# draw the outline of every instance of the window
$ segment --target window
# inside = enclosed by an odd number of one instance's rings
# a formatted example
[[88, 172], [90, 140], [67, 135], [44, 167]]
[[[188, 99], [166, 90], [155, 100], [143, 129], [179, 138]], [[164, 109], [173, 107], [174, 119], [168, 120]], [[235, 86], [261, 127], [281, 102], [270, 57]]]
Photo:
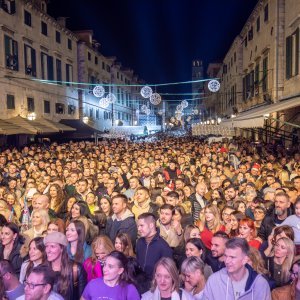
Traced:
[[89, 111], [89, 117], [92, 118], [93, 118], [93, 108], [90, 108]]
[[31, 27], [32, 26], [31, 13], [26, 10], [24, 10], [24, 24]]
[[14, 14], [16, 11], [16, 5], [14, 0], [3, 0], [1, 1], [0, 2], [0, 6], [6, 13], [10, 14]]
[[226, 74], [227, 74], [227, 65], [225, 65], [227, 64], [223, 65], [223, 73]]
[[247, 39], [247, 35], [244, 40], [244, 46], [246, 49], [248, 41]]
[[57, 59], [56, 60], [56, 80], [58, 84], [62, 84], [62, 65], [61, 60]]
[[253, 28], [252, 25], [248, 33], [248, 39], [250, 42], [253, 38]]
[[41, 33], [46, 36], [48, 35], [47, 28], [47, 24], [45, 22], [41, 21]]
[[14, 95], [7, 94], [7, 109], [15, 109], [15, 99]]
[[69, 50], [72, 50], [72, 40], [70, 39], [68, 39], [67, 44]]
[[255, 87], [254, 85], [254, 95], [257, 96], [258, 96], [259, 92], [259, 80], [260, 80], [259, 76], [260, 78], [259, 73], [259, 62], [255, 67], [254, 83]]
[[268, 57], [265, 57], [263, 60], [263, 68], [262, 72], [263, 76], [262, 81], [262, 89], [264, 93], [267, 92], [268, 82]]
[[61, 33], [58, 31], [56, 31], [56, 42], [60, 44], [61, 42]]
[[24, 54], [25, 70], [25, 74], [28, 75], [35, 77], [36, 77], [36, 53], [35, 49], [34, 49], [28, 45], [24, 44]]
[[99, 109], [97, 109], [96, 112], [96, 118], [98, 121], [99, 117]]
[[4, 36], [5, 44], [5, 52], [6, 64], [6, 68], [13, 70], [18, 71], [18, 45], [17, 41], [13, 40], [13, 39], [6, 35]]
[[105, 70], [105, 64], [106, 63], [102, 62], [102, 69]]
[[48, 55], [45, 53], [41, 52], [41, 65], [42, 79], [49, 80], [54, 80], [53, 62], [53, 57]]
[[258, 17], [256, 21], [256, 31], [259, 32], [260, 30], [260, 17]]
[[44, 113], [50, 114], [50, 101], [46, 100], [44, 100]]
[[68, 114], [70, 115], [74, 115], [76, 111], [76, 107], [73, 105], [68, 105]]
[[72, 85], [68, 82], [72, 82], [73, 80], [73, 69], [72, 65], [68, 64], [66, 64], [66, 82], [68, 83], [66, 83], [68, 86]]
[[30, 97], [28, 97], [27, 100], [27, 104], [28, 112], [34, 112], [35, 110], [34, 99]]
[[95, 65], [98, 65], [98, 57], [95, 56]]
[[234, 62], [236, 62], [236, 52], [234, 52]]
[[269, 18], [269, 14], [268, 5], [267, 3], [266, 6], [264, 8], [264, 22], [267, 22]]
[[110, 72], [110, 67], [107, 63], [106, 67], [106, 71], [109, 72]]
[[91, 61], [91, 54], [92, 53], [88, 52], [88, 60]]
[[286, 79], [288, 79], [299, 74], [299, 27], [294, 33], [286, 38]]
[[56, 103], [55, 107], [56, 109], [56, 114], [64, 114], [65, 110], [65, 105], [61, 103]]

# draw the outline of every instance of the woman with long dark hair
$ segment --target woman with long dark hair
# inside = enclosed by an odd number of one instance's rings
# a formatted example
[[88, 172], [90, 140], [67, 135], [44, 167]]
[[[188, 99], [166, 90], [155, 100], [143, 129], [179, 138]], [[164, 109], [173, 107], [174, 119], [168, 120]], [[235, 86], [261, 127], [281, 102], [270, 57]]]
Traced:
[[68, 241], [68, 245], [67, 249], [68, 253], [70, 259], [74, 260], [76, 262], [81, 263], [89, 257], [91, 256], [91, 249], [90, 245], [87, 244], [85, 238], [86, 236], [84, 223], [79, 220], [74, 220], [69, 223], [69, 224], [66, 229], [66, 236]]
[[47, 261], [44, 242], [43, 241], [43, 237], [37, 237], [33, 239], [32, 239], [29, 244], [29, 259], [22, 264], [20, 274], [19, 280], [22, 284], [24, 282], [34, 267], [38, 266], [38, 265], [47, 263]]
[[129, 273], [127, 268], [128, 260], [126, 256], [122, 252], [116, 251], [112, 251], [106, 259], [105, 264], [103, 270], [103, 278], [98, 278], [93, 280], [88, 283], [82, 295], [81, 300], [94, 299], [104, 297], [104, 296], [109, 299], [115, 299], [124, 300], [128, 299], [133, 300], [139, 300], [140, 298], [139, 294], [136, 288], [132, 283], [134, 282], [133, 279]]

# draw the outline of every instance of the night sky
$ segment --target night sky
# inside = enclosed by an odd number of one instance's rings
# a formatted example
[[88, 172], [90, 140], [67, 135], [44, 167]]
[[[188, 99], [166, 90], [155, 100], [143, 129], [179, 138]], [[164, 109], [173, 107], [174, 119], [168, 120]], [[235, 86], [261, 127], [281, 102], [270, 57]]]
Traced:
[[[50, 0], [48, 13], [55, 17], [61, 16], [68, 17], [67, 27], [72, 30], [93, 29], [95, 38], [101, 43], [101, 52], [106, 56], [116, 56], [123, 66], [131, 69], [149, 84], [186, 81], [191, 80], [191, 67], [193, 59], [202, 59], [206, 67], [211, 62], [222, 61], [234, 38], [238, 35], [258, 0], [112, 0]], [[182, 85], [178, 86], [171, 86], [159, 90], [165, 92], [190, 92], [190, 85]]]

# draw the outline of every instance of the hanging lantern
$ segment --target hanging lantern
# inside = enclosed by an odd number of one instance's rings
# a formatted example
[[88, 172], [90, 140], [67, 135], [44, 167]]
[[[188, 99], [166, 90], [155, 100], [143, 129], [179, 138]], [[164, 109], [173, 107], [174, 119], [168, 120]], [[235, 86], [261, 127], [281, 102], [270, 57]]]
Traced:
[[93, 95], [98, 98], [100, 98], [104, 96], [105, 92], [105, 90], [103, 86], [97, 85], [93, 88]]
[[141, 92], [140, 92], [142, 96], [142, 97], [146, 98], [150, 98], [152, 94], [152, 88], [148, 86], [144, 86], [141, 90]]
[[187, 108], [188, 107], [188, 103], [187, 100], [183, 100], [181, 103], [181, 105], [183, 108]]
[[108, 107], [110, 103], [108, 99], [106, 98], [101, 98], [99, 102], [99, 106], [103, 108], [107, 108]]
[[117, 100], [116, 96], [112, 93], [108, 93], [106, 97], [106, 98], [109, 102], [111, 104], [116, 102]]
[[151, 104], [156, 105], [160, 104], [161, 100], [161, 96], [157, 93], [153, 93], [150, 97], [150, 102]]
[[220, 87], [220, 84], [218, 80], [212, 80], [208, 82], [208, 88], [211, 92], [215, 92], [219, 91]]

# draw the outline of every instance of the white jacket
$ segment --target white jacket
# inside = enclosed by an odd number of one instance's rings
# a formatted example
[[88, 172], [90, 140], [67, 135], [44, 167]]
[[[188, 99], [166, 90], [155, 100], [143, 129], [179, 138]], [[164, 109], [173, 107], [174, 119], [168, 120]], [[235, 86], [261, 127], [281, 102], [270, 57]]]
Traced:
[[[144, 300], [159, 300], [161, 299], [160, 292], [158, 288], [156, 288], [154, 292], [149, 291], [143, 294], [141, 299]], [[182, 296], [181, 300], [195, 300], [195, 298], [190, 294], [184, 290], [182, 288]], [[174, 300], [180, 300], [180, 296], [178, 292], [174, 291], [172, 294], [171, 299]]]

